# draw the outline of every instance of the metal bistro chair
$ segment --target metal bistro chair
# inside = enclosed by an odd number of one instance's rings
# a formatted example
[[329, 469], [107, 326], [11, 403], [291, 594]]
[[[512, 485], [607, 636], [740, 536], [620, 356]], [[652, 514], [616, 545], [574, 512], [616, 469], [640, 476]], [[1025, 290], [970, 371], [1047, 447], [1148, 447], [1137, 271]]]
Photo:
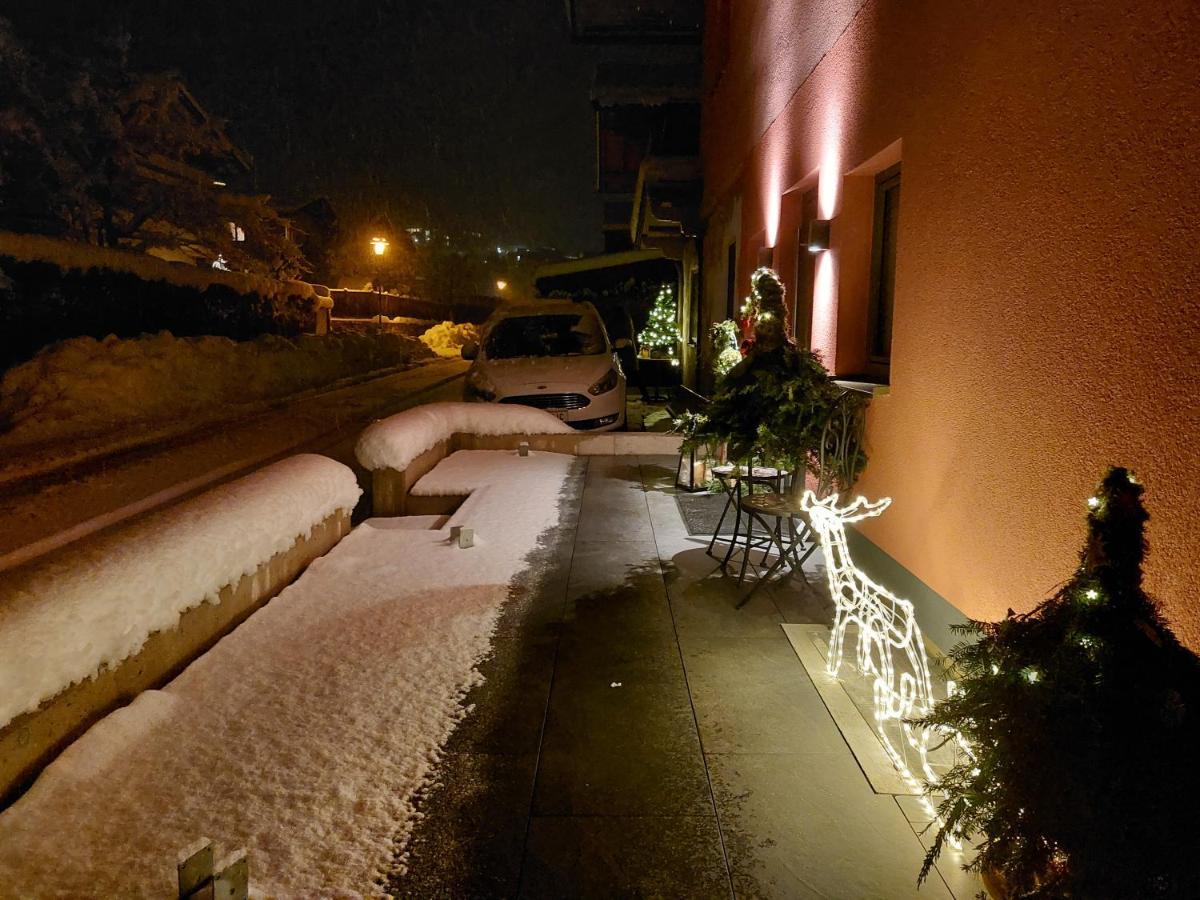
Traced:
[[[706, 552], [715, 559], [717, 555], [713, 551], [728, 513], [732, 509], [735, 515], [734, 530], [729, 537], [727, 550], [721, 560], [722, 568], [727, 567], [742, 531], [743, 524], [749, 524], [749, 519], [744, 516], [741, 504], [744, 495], [752, 494], [756, 485], [773, 489], [777, 492], [781, 491], [790, 473], [775, 467], [754, 465], [754, 460], [750, 459], [744, 464], [725, 464], [714, 467], [712, 472], [726, 493], [727, 499]], [[770, 549], [769, 538], [748, 533], [746, 537], [748, 547], [752, 546], [756, 549]]]
[[[738, 604], [739, 609], [748, 602], [756, 591], [784, 566], [788, 565], [793, 573], [800, 570], [803, 564], [815, 551], [818, 545], [807, 516], [802, 509], [803, 480], [786, 493], [780, 492], [751, 494], [741, 499], [739, 506], [751, 524], [758, 520], [778, 555], [776, 560]], [[866, 404], [862, 394], [847, 390], [841, 394], [832, 414], [824, 427], [817, 460], [817, 496], [822, 499], [836, 490], [845, 490], [853, 485], [862, 451]], [[739, 582], [743, 582], [750, 545], [748, 541]], [[770, 551], [769, 546], [763, 556], [764, 563]], [[768, 523], [768, 519], [776, 520], [773, 527]], [[796, 473], [796, 478], [803, 479], [803, 473]]]

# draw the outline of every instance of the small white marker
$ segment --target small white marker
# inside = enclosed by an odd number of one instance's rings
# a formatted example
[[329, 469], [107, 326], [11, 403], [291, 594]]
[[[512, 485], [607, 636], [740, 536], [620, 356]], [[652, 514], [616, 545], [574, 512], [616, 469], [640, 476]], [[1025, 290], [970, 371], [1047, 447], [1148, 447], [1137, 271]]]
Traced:
[[519, 443], [518, 452], [520, 457], [529, 457], [530, 446], [527, 440]]
[[463, 549], [472, 547], [474, 543], [474, 532], [472, 528], [459, 525], [451, 526], [450, 533], [450, 538], [452, 543], [456, 543], [458, 547]]

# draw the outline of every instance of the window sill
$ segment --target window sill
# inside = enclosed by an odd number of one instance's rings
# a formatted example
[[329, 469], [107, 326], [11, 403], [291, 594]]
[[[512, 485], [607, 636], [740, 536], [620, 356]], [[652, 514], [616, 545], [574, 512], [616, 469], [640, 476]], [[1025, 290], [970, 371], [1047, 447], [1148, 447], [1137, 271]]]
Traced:
[[890, 395], [890, 384], [872, 380], [867, 376], [852, 376], [833, 379], [834, 383], [843, 389], [855, 391], [874, 397]]

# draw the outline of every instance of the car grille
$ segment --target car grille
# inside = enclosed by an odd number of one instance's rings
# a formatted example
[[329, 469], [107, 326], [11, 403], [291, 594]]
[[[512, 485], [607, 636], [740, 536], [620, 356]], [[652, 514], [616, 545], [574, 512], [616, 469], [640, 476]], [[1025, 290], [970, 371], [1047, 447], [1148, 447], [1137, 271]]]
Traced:
[[576, 393], [538, 393], [540, 394], [509, 396], [502, 398], [501, 403], [525, 405], [541, 409], [571, 410], [584, 408], [590, 404], [590, 400], [584, 395]]

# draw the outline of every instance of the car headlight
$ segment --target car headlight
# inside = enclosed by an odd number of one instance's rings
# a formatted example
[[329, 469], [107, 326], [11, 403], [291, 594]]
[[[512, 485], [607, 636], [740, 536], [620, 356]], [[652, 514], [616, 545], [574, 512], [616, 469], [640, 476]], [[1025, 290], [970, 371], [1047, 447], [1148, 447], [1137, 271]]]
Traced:
[[589, 388], [589, 392], [593, 395], [598, 395], [609, 392], [617, 387], [619, 374], [615, 368], [611, 370]]

